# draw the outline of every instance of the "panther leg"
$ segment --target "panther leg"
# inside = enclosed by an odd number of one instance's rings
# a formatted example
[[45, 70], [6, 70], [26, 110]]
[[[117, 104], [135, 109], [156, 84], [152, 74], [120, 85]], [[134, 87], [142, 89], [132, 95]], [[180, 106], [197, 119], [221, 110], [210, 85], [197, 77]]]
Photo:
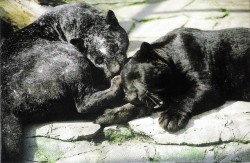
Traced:
[[107, 90], [94, 92], [93, 94], [86, 95], [82, 101], [80, 102], [76, 102], [76, 106], [79, 113], [93, 112], [100, 111], [100, 109], [104, 109], [107, 108], [108, 105], [113, 102], [117, 102], [115, 101], [120, 98], [122, 99], [123, 98], [119, 96], [122, 96], [121, 83], [121, 77], [119, 76], [115, 76], [111, 81], [111, 87], [108, 89]]
[[146, 107], [138, 107], [133, 105], [129, 103], [126, 104], [122, 106], [111, 109], [106, 109], [104, 114], [98, 117], [96, 121], [96, 123], [103, 125], [110, 125], [114, 124], [125, 123], [132, 119], [142, 117], [147, 115], [151, 113], [150, 112]]
[[185, 127], [191, 117], [195, 113], [200, 113], [216, 107], [221, 105], [225, 103], [225, 100], [223, 96], [221, 96], [219, 91], [212, 86], [207, 85], [201, 83], [194, 86], [183, 96], [178, 99], [177, 99], [171, 104], [170, 105], [168, 110], [164, 111], [161, 115], [159, 119], [159, 123], [161, 127], [168, 131], [173, 132], [177, 131]]
[[22, 146], [22, 126], [19, 119], [11, 113], [7, 113], [4, 111], [2, 111], [2, 117], [1, 115], [2, 121], [1, 119], [2, 141], [2, 162], [16, 162], [20, 161], [22, 154], [21, 150]]
[[168, 131], [173, 132], [177, 131], [185, 127], [188, 122], [190, 118], [188, 114], [184, 111], [180, 111], [177, 113], [173, 113], [172, 110], [167, 110], [169, 111], [164, 111], [161, 115], [159, 119], [159, 123], [161, 127]]

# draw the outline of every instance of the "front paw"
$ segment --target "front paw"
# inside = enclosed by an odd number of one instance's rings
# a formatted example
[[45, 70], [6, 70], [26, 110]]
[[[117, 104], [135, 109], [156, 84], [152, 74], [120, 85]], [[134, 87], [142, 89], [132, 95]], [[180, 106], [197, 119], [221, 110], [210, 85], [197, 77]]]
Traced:
[[115, 124], [116, 119], [115, 119], [117, 112], [117, 111], [110, 109], [106, 109], [103, 115], [102, 115], [98, 117], [97, 118], [95, 122], [98, 124], [106, 126], [107, 125]]
[[111, 86], [112, 88], [116, 88], [120, 87], [121, 83], [121, 77], [122, 76], [119, 75], [115, 76], [115, 77], [111, 79]]
[[103, 115], [99, 116], [96, 120], [96, 123], [106, 126], [107, 125], [109, 125], [123, 123], [127, 122], [135, 117], [138, 113], [137, 109], [133, 105], [129, 104], [125, 104], [125, 105], [111, 109], [106, 109]]
[[185, 127], [189, 120], [189, 115], [188, 117], [187, 113], [183, 112], [173, 113], [171, 111], [168, 111], [161, 113], [161, 115], [159, 119], [159, 123], [161, 127], [170, 132], [175, 132]]

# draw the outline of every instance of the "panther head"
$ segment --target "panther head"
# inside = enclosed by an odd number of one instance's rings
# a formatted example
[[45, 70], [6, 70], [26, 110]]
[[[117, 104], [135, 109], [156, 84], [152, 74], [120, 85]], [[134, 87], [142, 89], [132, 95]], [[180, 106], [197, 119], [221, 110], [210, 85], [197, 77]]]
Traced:
[[[58, 38], [63, 41], [69, 42], [78, 48], [80, 52], [86, 56], [87, 58], [95, 67], [103, 72], [106, 79], [109, 79], [114, 76], [119, 74], [127, 59], [126, 54], [128, 47], [129, 43], [128, 36], [125, 30], [120, 26], [118, 21], [113, 11], [110, 10], [106, 13], [104, 13], [98, 9], [86, 3], [78, 3], [74, 4], [67, 4], [58, 6], [49, 11], [38, 19], [35, 24], [38, 24], [38, 28], [45, 29], [49, 36], [46, 36], [54, 40], [53, 36]], [[43, 35], [47, 35], [44, 32]]]
[[124, 90], [126, 98], [129, 102], [135, 105], [144, 105], [150, 108], [154, 109], [161, 108], [168, 99], [168, 95], [172, 92], [175, 80], [174, 75], [176, 70], [174, 64], [173, 60], [169, 57], [165, 58], [161, 57], [154, 49], [153, 46], [148, 43], [144, 42], [136, 53], [124, 67], [121, 73], [123, 85]]
[[85, 53], [87, 58], [90, 60], [93, 65], [99, 69], [104, 71], [106, 78], [110, 78], [114, 76], [119, 74], [127, 59], [126, 54], [129, 43], [127, 34], [125, 30], [120, 26], [113, 11], [109, 10], [106, 16], [102, 19], [96, 20], [97, 21], [89, 26], [86, 32], [82, 37], [71, 40], [71, 43], [80, 48]]

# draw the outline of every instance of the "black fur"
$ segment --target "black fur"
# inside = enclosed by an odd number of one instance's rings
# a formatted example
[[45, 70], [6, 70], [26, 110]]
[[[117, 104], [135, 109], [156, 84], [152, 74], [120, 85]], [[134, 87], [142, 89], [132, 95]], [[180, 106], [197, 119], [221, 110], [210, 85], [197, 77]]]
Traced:
[[196, 29], [182, 28], [173, 31], [151, 44], [143, 42], [140, 49], [124, 67], [121, 74], [125, 93], [128, 101], [135, 105], [144, 105], [151, 109], [161, 109], [165, 110], [161, 115], [159, 119], [160, 126], [169, 131], [176, 131], [184, 127], [192, 115], [211, 109], [223, 104], [227, 100], [239, 100], [250, 101], [250, 30], [246, 28], [227, 29], [215, 31], [204, 31]]
[[98, 111], [116, 100], [114, 94], [116, 95], [118, 89], [114, 83], [120, 80], [114, 77], [110, 88], [110, 79], [118, 74], [126, 59], [126, 52], [128, 45], [128, 38], [126, 32], [120, 26], [113, 12], [109, 10], [107, 16], [100, 11], [87, 4], [81, 4], [63, 5], [54, 8], [40, 17], [37, 21], [13, 34], [9, 39], [5, 40], [1, 48], [1, 117], [3, 157], [3, 161], [19, 161], [22, 152], [21, 147], [22, 125], [26, 123], [48, 120], [61, 120], [73, 114]]
[[1, 26], [0, 31], [0, 47], [4, 39], [8, 38], [12, 35], [10, 34], [13, 34], [14, 30], [10, 23], [9, 23], [4, 20], [0, 18], [0, 28]]

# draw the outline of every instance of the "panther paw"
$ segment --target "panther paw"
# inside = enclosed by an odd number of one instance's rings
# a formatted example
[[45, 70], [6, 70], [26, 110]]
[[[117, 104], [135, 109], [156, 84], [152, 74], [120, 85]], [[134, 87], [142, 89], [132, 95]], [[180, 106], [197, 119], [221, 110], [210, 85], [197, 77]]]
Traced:
[[161, 127], [167, 131], [171, 132], [175, 132], [185, 127], [189, 120], [189, 118], [187, 114], [188, 113], [183, 112], [177, 113], [170, 113], [170, 111], [165, 112], [161, 113], [161, 115], [159, 119], [159, 123]]
[[110, 125], [114, 124], [125, 123], [132, 119], [136, 116], [137, 116], [138, 112], [138, 111], [134, 105], [128, 103], [122, 106], [111, 109], [106, 109], [103, 115], [99, 116], [96, 120], [96, 123], [106, 126], [104, 125]]
[[111, 79], [111, 87], [119, 87], [121, 83], [121, 77], [122, 76], [119, 75], [115, 76], [115, 77]]

